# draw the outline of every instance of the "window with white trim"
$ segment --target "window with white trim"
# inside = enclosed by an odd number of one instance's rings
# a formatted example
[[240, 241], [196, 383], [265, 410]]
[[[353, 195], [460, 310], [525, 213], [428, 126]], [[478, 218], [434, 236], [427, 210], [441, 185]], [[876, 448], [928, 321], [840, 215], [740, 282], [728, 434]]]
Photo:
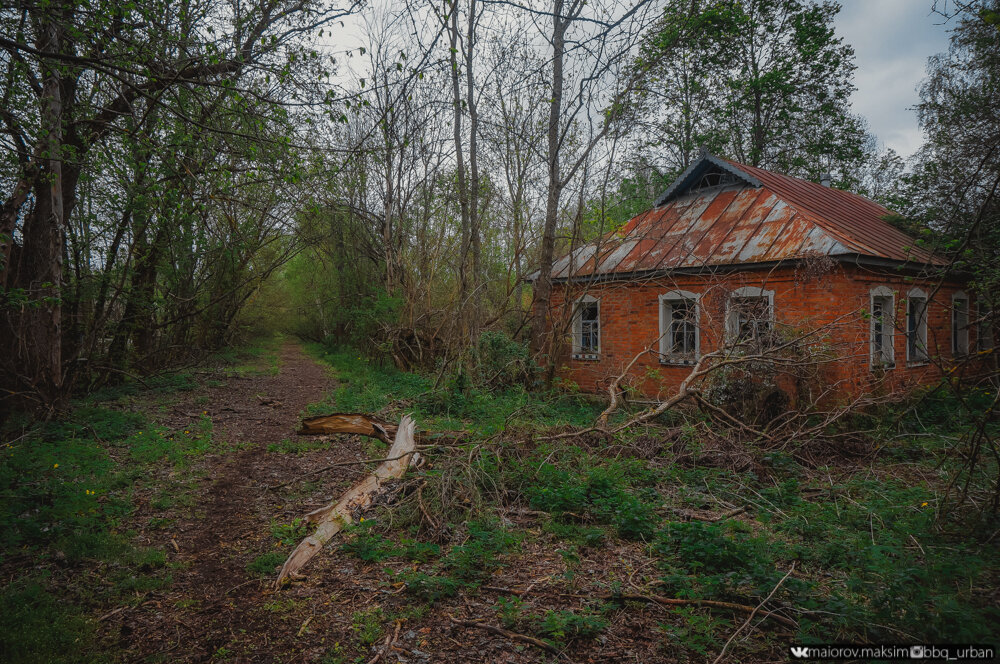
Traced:
[[774, 292], [755, 287], [744, 287], [735, 290], [730, 296], [728, 304], [727, 319], [727, 334], [731, 342], [738, 344], [755, 342], [759, 343], [769, 339], [773, 326], [773, 300]]
[[892, 368], [895, 364], [894, 359], [894, 295], [891, 289], [883, 286], [871, 290], [870, 311], [870, 355], [872, 367]]
[[969, 351], [969, 298], [961, 291], [954, 294], [952, 298], [952, 310], [951, 323], [952, 353], [954, 357], [962, 357], [968, 355]]
[[700, 338], [698, 324], [698, 295], [684, 291], [673, 291], [659, 296], [660, 308], [659, 342], [661, 362], [669, 364], [692, 364], [697, 360], [700, 348]]
[[575, 302], [575, 308], [573, 324], [573, 355], [579, 359], [596, 359], [600, 349], [600, 311], [599, 302], [595, 297], [585, 296]]
[[912, 363], [925, 363], [929, 358], [927, 347], [927, 316], [928, 302], [926, 293], [920, 289], [916, 288], [909, 292], [907, 302], [907, 362]]

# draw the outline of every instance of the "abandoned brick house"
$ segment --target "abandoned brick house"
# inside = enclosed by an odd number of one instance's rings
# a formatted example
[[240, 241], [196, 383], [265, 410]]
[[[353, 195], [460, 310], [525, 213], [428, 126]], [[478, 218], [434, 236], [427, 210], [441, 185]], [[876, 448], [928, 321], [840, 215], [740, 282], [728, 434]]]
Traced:
[[676, 390], [703, 353], [738, 347], [765, 336], [801, 339], [825, 358], [819, 373], [824, 390], [842, 396], [897, 389], [938, 379], [942, 367], [962, 362], [991, 336], [974, 329], [975, 306], [960, 276], [946, 279], [921, 277], [946, 263], [940, 258], [918, 247], [913, 239], [884, 220], [889, 210], [853, 193], [702, 154], [656, 201], [651, 209], [631, 219], [625, 226], [571, 252], [554, 263], [550, 315], [539, 318], [565, 332], [565, 342], [557, 354], [558, 376], [585, 391], [601, 391], [639, 354], [630, 371], [632, 382], [643, 394], [654, 396]]

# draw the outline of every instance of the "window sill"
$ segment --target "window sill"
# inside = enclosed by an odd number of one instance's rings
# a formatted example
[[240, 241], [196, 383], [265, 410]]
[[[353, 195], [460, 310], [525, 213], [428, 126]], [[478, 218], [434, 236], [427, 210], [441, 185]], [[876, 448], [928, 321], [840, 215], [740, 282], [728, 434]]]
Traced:
[[600, 353], [584, 353], [574, 352], [572, 355], [572, 359], [576, 360], [587, 361], [600, 361]]
[[909, 368], [918, 368], [931, 365], [930, 364], [929, 360], [917, 360], [913, 361], [908, 361], [906, 366]]
[[673, 366], [693, 366], [697, 363], [697, 359], [669, 358], [661, 357], [659, 361], [660, 365]]
[[895, 369], [897, 365], [893, 361], [892, 363], [888, 363], [874, 364], [870, 365], [870, 369], [874, 372], [875, 371], [887, 371]]

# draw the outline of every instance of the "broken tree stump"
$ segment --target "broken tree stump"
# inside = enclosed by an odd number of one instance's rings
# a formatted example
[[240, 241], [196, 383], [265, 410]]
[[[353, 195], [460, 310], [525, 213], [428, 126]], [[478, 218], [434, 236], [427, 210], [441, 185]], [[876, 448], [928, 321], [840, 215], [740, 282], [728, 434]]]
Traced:
[[[383, 462], [369, 475], [341, 496], [340, 500], [305, 515], [307, 520], [318, 524], [316, 530], [302, 541], [287, 559], [282, 568], [275, 583], [275, 587], [279, 588], [319, 552], [324, 545], [338, 533], [353, 522], [355, 511], [360, 511], [370, 506], [382, 491], [385, 480], [402, 478], [409, 466], [419, 456], [415, 449], [415, 422], [408, 416], [404, 416], [395, 432], [395, 439]], [[366, 416], [348, 415], [347, 417], [363, 418], [375, 422]], [[332, 415], [325, 418], [345, 417], [341, 415]], [[380, 436], [367, 433], [363, 435]], [[310, 418], [314, 420], [324, 418]]]
[[301, 435], [315, 435], [337, 433], [354, 433], [376, 438], [387, 443], [396, 436], [396, 427], [389, 423], [367, 415], [358, 413], [339, 413], [329, 415], [319, 416], [303, 419], [301, 428], [297, 433]]

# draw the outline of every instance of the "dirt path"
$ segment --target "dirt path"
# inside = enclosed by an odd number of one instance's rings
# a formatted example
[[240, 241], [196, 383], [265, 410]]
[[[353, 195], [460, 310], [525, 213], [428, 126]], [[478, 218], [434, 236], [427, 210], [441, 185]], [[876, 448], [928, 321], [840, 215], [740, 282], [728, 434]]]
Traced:
[[[333, 385], [324, 368], [305, 355], [298, 345], [287, 341], [280, 349], [277, 375], [229, 376], [223, 385], [199, 389], [174, 406], [164, 422], [175, 428], [194, 427], [203, 413], [212, 419], [214, 440], [237, 445], [238, 451], [206, 457], [193, 471], [203, 476], [186, 502], [195, 504], [167, 530], [144, 534], [150, 545], [167, 550], [172, 579], [169, 592], [109, 621], [119, 630], [120, 646], [132, 652], [126, 659], [161, 661], [272, 661], [282, 652], [281, 661], [304, 661], [294, 654], [302, 645], [283, 642], [299, 629], [274, 630], [274, 623], [295, 600], [272, 595], [268, 586], [273, 577], [263, 579], [247, 570], [247, 564], [281, 544], [271, 535], [272, 523], [286, 524], [345, 489], [361, 470], [329, 474], [309, 484], [306, 491], [273, 492], [263, 487], [294, 479], [320, 465], [361, 458], [361, 442], [355, 436], [336, 436], [327, 443], [295, 435], [303, 408], [324, 398]], [[157, 510], [148, 502], [139, 509], [138, 521], [148, 520]], [[318, 445], [322, 449], [296, 453], [287, 450]], [[258, 655], [248, 659], [236, 651], [256, 650]]]
[[[377, 661], [381, 664], [426, 664], [430, 662], [528, 664], [552, 661], [547, 653], [477, 629], [455, 627], [450, 615], [496, 620], [494, 603], [505, 593], [494, 588], [430, 602], [411, 595], [391, 575], [419, 569], [416, 563], [400, 558], [370, 562], [342, 553], [334, 541], [305, 567], [306, 578], [276, 592], [272, 588], [276, 570], [300, 537], [295, 533], [283, 545], [272, 533], [272, 525], [288, 523], [339, 495], [365, 472], [362, 466], [343, 468], [302, 480], [302, 475], [323, 465], [372, 458], [374, 453], [358, 435], [337, 435], [325, 440], [294, 435], [303, 408], [324, 398], [336, 383], [296, 345], [288, 342], [281, 347], [278, 373], [207, 378], [203, 387], [186, 395], [158, 420], [175, 431], [193, 428], [206, 416], [212, 418], [214, 440], [230, 442], [180, 473], [172, 465], [147, 483], [161, 493], [137, 491], [138, 512], [130, 520], [139, 544], [166, 551], [170, 580], [162, 589], [136, 593], [133, 606], [113, 610], [101, 623], [104, 645], [123, 662], [204, 662], [341, 664]], [[659, 647], [656, 612], [616, 615], [612, 629], [618, 636], [583, 641], [570, 660], [581, 662], [675, 661], [651, 656]], [[568, 573], [567, 564], [550, 541], [532, 537], [515, 563], [498, 568], [487, 584], [522, 589]], [[593, 559], [581, 564], [577, 579], [628, 578], [644, 564], [640, 544], [630, 544], [594, 551]], [[258, 574], [247, 567], [270, 552], [268, 562]], [[279, 491], [268, 491], [265, 486], [298, 479]], [[176, 501], [164, 500], [163, 487], [174, 487]], [[563, 607], [565, 600], [551, 595], [545, 605]], [[521, 524], [537, 535], [536, 522]]]

